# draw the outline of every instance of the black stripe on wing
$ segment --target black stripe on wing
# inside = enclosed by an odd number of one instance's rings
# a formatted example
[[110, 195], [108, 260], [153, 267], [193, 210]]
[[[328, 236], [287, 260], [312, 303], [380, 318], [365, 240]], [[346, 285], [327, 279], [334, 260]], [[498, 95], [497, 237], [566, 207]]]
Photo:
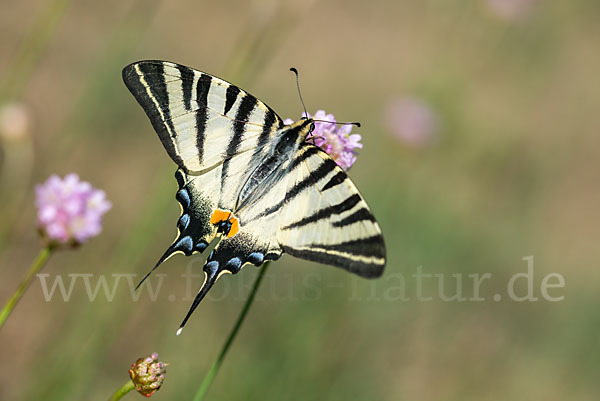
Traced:
[[[204, 155], [204, 144], [206, 135], [205, 135], [208, 117], [208, 107], [199, 107], [196, 111], [196, 129], [197, 131], [196, 144], [198, 155], [199, 163], [202, 164]], [[211, 86], [212, 78], [209, 74], [201, 74], [196, 87], [196, 102], [204, 105], [208, 105], [208, 94]]]
[[332, 226], [337, 227], [342, 227], [347, 226], [360, 221], [369, 221], [374, 222], [376, 221], [374, 217], [371, 213], [367, 208], [361, 208], [350, 215], [339, 221], [332, 222]]
[[233, 134], [227, 147], [225, 159], [221, 173], [221, 188], [224, 187], [231, 159], [236, 153], [242, 141], [245, 131], [245, 125], [254, 109], [258, 103], [257, 99], [253, 95], [246, 94], [241, 100], [233, 124]]
[[261, 133], [258, 138], [256, 145], [256, 149], [254, 150], [252, 159], [263, 159], [265, 154], [270, 150], [265, 146], [269, 141], [273, 129], [281, 129], [284, 125], [282, 121], [278, 119], [276, 114], [270, 109], [265, 115], [263, 126]]
[[[325, 177], [336, 168], [337, 164], [333, 159], [328, 158], [324, 160], [322, 164], [310, 174], [293, 186], [286, 194], [283, 200], [275, 205], [270, 207], [256, 217], [258, 218], [263, 217], [279, 210], [288, 202], [292, 200], [304, 191], [310, 188]], [[305, 153], [309, 152], [313, 148], [309, 148]]]
[[286, 194], [286, 201], [293, 199], [303, 191], [317, 183], [335, 169], [337, 165], [333, 159], [326, 159], [318, 168], [311, 172], [311, 174], [306, 177], [301, 181], [294, 185]]
[[184, 163], [176, 149], [173, 139], [176, 134], [170, 114], [168, 101], [169, 102], [163, 64], [159, 63], [136, 63], [128, 66], [123, 69], [122, 76], [125, 84], [145, 111], [160, 139], [169, 154], [178, 165], [183, 167]]
[[290, 170], [296, 168], [301, 163], [314, 155], [319, 154], [317, 153], [321, 152], [320, 148], [319, 148], [315, 146], [310, 146], [303, 152], [297, 157], [293, 160], [290, 166]]
[[369, 278], [374, 278], [379, 277], [383, 273], [385, 262], [385, 247], [382, 235], [377, 235], [371, 237], [354, 240], [336, 244], [311, 244], [299, 249], [282, 245], [282, 250], [290, 255], [304, 259], [322, 263], [329, 264], [343, 268], [362, 277]]
[[333, 176], [326, 184], [321, 190], [321, 191], [325, 191], [338, 185], [342, 183], [346, 180], [347, 176], [347, 174], [342, 170], [341, 170]]
[[335, 244], [312, 244], [311, 247], [327, 250], [354, 253], [358, 256], [364, 256], [380, 258], [384, 258], [385, 255], [383, 243], [383, 237], [380, 235], [375, 235], [370, 237], [357, 239]]
[[190, 69], [184, 66], [178, 65], [177, 67], [179, 71], [181, 76], [182, 86], [182, 90], [184, 106], [187, 111], [190, 111], [192, 107], [192, 95], [194, 79], [194, 72]]
[[313, 214], [298, 221], [281, 228], [282, 230], [286, 230], [303, 226], [319, 221], [319, 220], [328, 218], [334, 214], [340, 214], [346, 211], [350, 210], [360, 202], [361, 198], [359, 194], [354, 194], [342, 202], [336, 205], [330, 206], [319, 210]]
[[240, 92], [240, 89], [236, 86], [232, 85], [227, 88], [226, 93], [226, 100], [224, 109], [223, 114], [226, 115], [230, 110], [237, 99], [238, 96]]
[[277, 116], [273, 110], [269, 110], [265, 115], [263, 125], [263, 129], [258, 139], [257, 144], [257, 148], [259, 149], [268, 142], [271, 132], [272, 128], [275, 126], [276, 129], [279, 129], [283, 127], [283, 122], [277, 119]]

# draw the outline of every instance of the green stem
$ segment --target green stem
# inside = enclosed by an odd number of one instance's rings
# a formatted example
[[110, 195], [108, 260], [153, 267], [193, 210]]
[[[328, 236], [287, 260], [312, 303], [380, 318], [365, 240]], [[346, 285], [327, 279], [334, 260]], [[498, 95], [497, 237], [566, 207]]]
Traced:
[[52, 253], [54, 249], [52, 246], [47, 246], [42, 248], [38, 256], [31, 266], [27, 274], [20, 284], [18, 288], [4, 307], [0, 313], [0, 328], [3, 326], [6, 320], [23, 295], [26, 290], [31, 283], [33, 279], [45, 264]]
[[248, 312], [263, 278], [269, 266], [269, 262], [266, 262], [261, 268], [243, 308], [231, 332], [220, 353], [204, 378], [195, 396], [194, 401], [201, 401], [204, 397], [217, 373], [243, 322]]
[[131, 391], [135, 388], [134, 383], [130, 380], [128, 380], [122, 387], [113, 394], [109, 400], [110, 401], [116, 401], [120, 400], [123, 396]]

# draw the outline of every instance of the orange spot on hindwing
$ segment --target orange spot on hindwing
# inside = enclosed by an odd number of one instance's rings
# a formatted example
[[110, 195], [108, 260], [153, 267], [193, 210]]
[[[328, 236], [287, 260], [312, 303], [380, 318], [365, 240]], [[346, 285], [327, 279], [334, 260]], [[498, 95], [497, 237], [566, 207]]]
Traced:
[[210, 223], [215, 225], [223, 221], [229, 220], [228, 219], [231, 214], [231, 212], [222, 210], [220, 209], [216, 209], [213, 213], [210, 220]]
[[213, 213], [210, 219], [210, 223], [217, 226], [217, 232], [222, 234], [229, 238], [233, 237], [239, 230], [239, 220], [234, 216], [232, 212], [219, 209], [216, 209]]

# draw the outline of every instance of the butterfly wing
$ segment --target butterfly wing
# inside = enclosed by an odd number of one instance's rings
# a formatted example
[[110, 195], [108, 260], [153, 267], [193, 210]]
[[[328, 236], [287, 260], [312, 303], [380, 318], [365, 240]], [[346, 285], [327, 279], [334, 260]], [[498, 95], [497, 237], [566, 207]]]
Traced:
[[210, 222], [211, 213], [217, 208], [232, 210], [235, 205], [240, 187], [262, 159], [263, 155], [277, 132], [284, 125], [282, 120], [272, 109], [252, 95], [219, 78], [175, 63], [160, 61], [140, 61], [129, 65], [123, 69], [123, 80], [139, 104], [143, 107], [168, 154], [179, 167], [176, 176], [179, 186], [177, 198], [182, 207], [182, 214], [178, 222], [178, 236], [144, 279], [163, 262], [175, 253], [190, 254], [203, 251], [215, 237], [216, 229]]
[[189, 173], [196, 173], [212, 168], [235, 155], [253, 149], [262, 148], [279, 128], [283, 127], [283, 121], [272, 109], [252, 95], [217, 77], [174, 63], [162, 61], [140, 61], [129, 65], [123, 69], [123, 81], [145, 111], [169, 155], [181, 169]]
[[[207, 264], [220, 272], [224, 270], [235, 274], [246, 262], [259, 265], [266, 260], [275, 260], [284, 252], [297, 257], [340, 267], [364, 277], [377, 277], [382, 274], [385, 263], [385, 247], [380, 228], [357, 188], [342, 169], [326, 153], [316, 146], [305, 143], [284, 167], [262, 183], [265, 189], [260, 196], [235, 212], [240, 220], [241, 231], [233, 238], [223, 238], [208, 258]], [[237, 156], [232, 161], [236, 163]]]
[[[204, 268], [205, 280], [180, 326], [179, 333], [195, 309], [221, 275], [227, 273], [237, 273], [247, 262], [258, 266], [269, 260], [276, 260], [282, 255], [282, 250], [277, 240], [277, 232], [279, 228], [279, 213], [271, 212], [270, 206], [282, 204], [284, 198], [286, 194], [288, 179], [287, 169], [283, 168], [260, 183], [262, 189], [259, 195], [245, 205], [235, 211], [240, 228], [236, 235], [222, 238], [208, 257]], [[241, 171], [238, 165], [241, 160], [239, 155], [231, 159], [232, 166], [231, 171]]]
[[[277, 260], [284, 252], [296, 257], [340, 267], [363, 277], [372, 278], [382, 275], [385, 263], [385, 247], [381, 231], [366, 203], [348, 176], [326, 153], [316, 146], [306, 143], [301, 148], [282, 169], [263, 183], [265, 189], [260, 198], [237, 211], [241, 228], [238, 234], [231, 238], [223, 238], [209, 256], [204, 268], [206, 276], [205, 281], [181, 325], [181, 330], [197, 306], [221, 274], [228, 273], [237, 273], [245, 263], [262, 264], [265, 260]], [[231, 160], [236, 163], [237, 156]]]
[[322, 149], [310, 144], [305, 144], [294, 157], [296, 166], [288, 182], [288, 189], [281, 207], [280, 226], [277, 236], [278, 242], [284, 252], [300, 258], [340, 267], [363, 277], [371, 278], [380, 276], [383, 272], [385, 261], [385, 246], [380, 228], [363, 198], [354, 184], [343, 170]]

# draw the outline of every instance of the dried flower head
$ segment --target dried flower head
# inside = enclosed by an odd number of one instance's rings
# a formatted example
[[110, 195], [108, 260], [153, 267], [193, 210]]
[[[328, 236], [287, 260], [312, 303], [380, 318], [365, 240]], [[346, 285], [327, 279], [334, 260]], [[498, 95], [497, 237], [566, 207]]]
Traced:
[[435, 137], [437, 126], [437, 121], [435, 113], [428, 104], [419, 99], [411, 97], [406, 97], [393, 100], [386, 105], [384, 120], [388, 130], [397, 138], [410, 147], [421, 148], [425, 147], [431, 144]]
[[158, 353], [152, 353], [151, 355], [145, 358], [140, 358], [133, 364], [129, 370], [129, 374], [131, 379], [134, 384], [136, 390], [141, 394], [147, 397], [152, 396], [161, 386], [165, 378], [167, 364], [158, 361]]
[[99, 234], [102, 228], [102, 217], [111, 207], [111, 203], [106, 199], [104, 191], [96, 189], [87, 182], [81, 181], [76, 174], [69, 174], [63, 179], [53, 174], [44, 184], [36, 186], [36, 205], [38, 209], [38, 224], [43, 237], [52, 244], [80, 244], [85, 242], [90, 238]]
[[[318, 121], [315, 122], [315, 129], [308, 137], [308, 139], [313, 139], [314, 143], [330, 155], [340, 167], [347, 170], [353, 165], [356, 160], [356, 149], [364, 147], [360, 142], [361, 138], [360, 134], [351, 134], [352, 128], [352, 124], [337, 125], [334, 115], [328, 114], [322, 110], [318, 110], [313, 116], [303, 113], [303, 117], [312, 118], [319, 120], [324, 120], [328, 122]], [[291, 124], [294, 120], [286, 119], [284, 124]]]

